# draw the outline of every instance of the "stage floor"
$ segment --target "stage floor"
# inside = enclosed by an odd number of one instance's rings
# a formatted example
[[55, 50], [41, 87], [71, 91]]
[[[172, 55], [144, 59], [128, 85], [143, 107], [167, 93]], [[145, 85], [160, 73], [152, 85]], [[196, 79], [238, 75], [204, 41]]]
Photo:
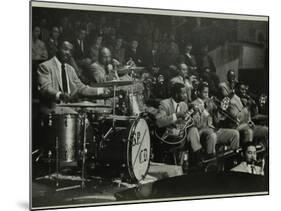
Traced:
[[59, 187], [56, 186], [56, 181], [57, 175], [54, 173], [47, 175], [34, 178], [32, 182], [32, 207], [35, 209], [39, 209], [44, 207], [76, 206], [88, 204], [94, 204], [98, 205], [101, 203], [112, 202], [116, 202], [115, 194], [118, 192], [123, 191], [146, 184], [161, 180], [167, 178], [183, 175], [181, 166], [178, 166], [151, 162], [148, 173], [145, 179], [138, 184], [122, 182], [120, 178], [107, 178], [99, 176], [88, 175], [87, 179], [85, 183], [85, 188], [81, 190], [81, 177], [79, 175], [64, 175], [60, 174], [58, 175], [59, 181]]

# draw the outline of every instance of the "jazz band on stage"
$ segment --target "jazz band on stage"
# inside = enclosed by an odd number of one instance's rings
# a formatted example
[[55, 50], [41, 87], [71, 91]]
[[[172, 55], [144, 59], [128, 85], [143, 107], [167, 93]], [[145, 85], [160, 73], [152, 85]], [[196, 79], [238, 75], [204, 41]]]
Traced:
[[[189, 68], [189, 64], [183, 63], [171, 68], [178, 71], [177, 77], [181, 79], [169, 81], [169, 77], [157, 70], [140, 66], [142, 58], [138, 58], [137, 53], [132, 56], [128, 55], [127, 62], [123, 64], [111, 56], [111, 49], [104, 47], [100, 48], [97, 61], [89, 62], [82, 74], [72, 56], [73, 44], [65, 39], [59, 43], [56, 55], [39, 65], [37, 70], [40, 105], [40, 116], [42, 124], [42, 131], [46, 136], [40, 138], [41, 146], [52, 153], [57, 162], [57, 172], [70, 163], [77, 162], [78, 166], [82, 165], [83, 178], [88, 167], [91, 163], [119, 172], [125, 172], [126, 177], [134, 181], [139, 181], [145, 178], [149, 167], [150, 160], [158, 162], [166, 162], [188, 168], [184, 165], [191, 165], [200, 169], [210, 160], [215, 159], [221, 152], [230, 151], [235, 154], [244, 146], [250, 142], [262, 146], [266, 151], [268, 144], [268, 127], [264, 124], [258, 125], [253, 122], [249, 105], [250, 99], [238, 92], [235, 72], [231, 70], [227, 72], [227, 81], [217, 84], [202, 80], [200, 74], [210, 78], [214, 73], [207, 69], [197, 75], [197, 81], [185, 72], [188, 68], [194, 72], [197, 68]], [[163, 80], [167, 86], [166, 96], [160, 96], [159, 87], [163, 86]], [[187, 164], [186, 159], [191, 162]], [[192, 66], [196, 66], [193, 61]]]

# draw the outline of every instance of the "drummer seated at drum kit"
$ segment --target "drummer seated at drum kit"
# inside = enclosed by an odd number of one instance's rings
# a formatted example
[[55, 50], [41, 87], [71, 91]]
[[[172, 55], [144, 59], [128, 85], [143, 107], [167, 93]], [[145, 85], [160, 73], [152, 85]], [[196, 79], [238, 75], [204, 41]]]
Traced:
[[160, 102], [159, 110], [156, 116], [156, 124], [159, 129], [164, 129], [164, 133], [158, 131], [159, 134], [156, 132], [158, 138], [165, 143], [167, 143], [169, 147], [180, 146], [182, 152], [187, 152], [189, 142], [193, 151], [195, 156], [195, 163], [201, 165], [203, 161], [203, 156], [199, 133], [197, 128], [191, 124], [186, 119], [191, 115], [188, 111], [188, 106], [185, 102], [187, 97], [186, 90], [184, 85], [180, 83], [174, 83], [171, 88], [171, 97]]
[[73, 67], [67, 63], [71, 56], [71, 52], [74, 46], [69, 42], [65, 40], [62, 40], [59, 45], [59, 48], [57, 52], [56, 56], [45, 62], [40, 64], [37, 71], [38, 75], [38, 80], [39, 90], [41, 97], [41, 111], [46, 114], [56, 110], [56, 104], [62, 102], [71, 102], [76, 101], [80, 98], [97, 98], [99, 94], [101, 98], [102, 97], [107, 94], [109, 94], [109, 91], [102, 88], [95, 88], [87, 86], [81, 82], [76, 73]]

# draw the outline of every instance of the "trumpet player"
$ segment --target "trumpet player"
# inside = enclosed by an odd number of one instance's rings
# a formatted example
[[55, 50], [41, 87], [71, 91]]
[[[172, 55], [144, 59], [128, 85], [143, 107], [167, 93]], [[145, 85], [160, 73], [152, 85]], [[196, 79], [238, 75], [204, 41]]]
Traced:
[[219, 117], [220, 113], [218, 112], [218, 108], [209, 96], [209, 86], [207, 82], [201, 82], [198, 87], [198, 97], [192, 102], [192, 106], [197, 107], [200, 111], [197, 116], [196, 120], [196, 124], [198, 128], [201, 139], [201, 143], [204, 142], [209, 143], [213, 143], [213, 145], [208, 144], [206, 149], [209, 158], [215, 156], [216, 152], [216, 145], [227, 145], [230, 149], [235, 150], [239, 147], [239, 133], [236, 129], [216, 128], [214, 125], [219, 121]]
[[227, 109], [227, 113], [229, 114], [230, 118], [226, 118], [223, 124], [224, 127], [237, 129], [240, 133], [240, 144], [246, 144], [244, 143], [255, 141], [264, 145], [267, 146], [268, 138], [268, 127], [254, 124], [251, 119], [251, 115], [247, 106], [244, 106], [242, 102], [240, 96], [236, 95], [234, 90], [235, 86], [232, 84], [235, 84], [235, 74], [233, 70], [229, 70], [227, 74], [228, 82], [229, 86], [226, 86], [227, 83], [220, 84], [220, 93], [219, 97], [223, 98], [225, 97], [229, 97], [230, 101], [229, 105]]

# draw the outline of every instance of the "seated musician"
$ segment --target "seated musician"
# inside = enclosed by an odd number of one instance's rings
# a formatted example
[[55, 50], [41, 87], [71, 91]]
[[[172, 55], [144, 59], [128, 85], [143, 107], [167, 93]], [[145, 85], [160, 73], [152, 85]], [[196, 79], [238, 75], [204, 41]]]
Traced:
[[227, 78], [227, 81], [222, 82], [220, 83], [220, 87], [222, 87], [227, 90], [228, 93], [235, 93], [235, 89], [237, 84], [236, 78], [236, 74], [235, 74], [234, 70], [230, 69], [231, 70], [228, 70], [226, 78]]
[[160, 101], [168, 97], [169, 88], [168, 85], [166, 77], [162, 74], [157, 74], [159, 75], [155, 75], [155, 77], [152, 77], [151, 88], [150, 93], [150, 97], [146, 101], [147, 104], [156, 108], [160, 107], [159, 106]]
[[240, 139], [240, 144], [244, 144], [244, 143], [253, 141], [254, 140], [260, 143], [267, 147], [268, 137], [268, 127], [264, 126], [256, 125], [252, 122], [250, 113], [247, 107], [243, 105], [243, 104], [239, 96], [235, 92], [236, 81], [235, 80], [235, 74], [233, 70], [229, 70], [227, 76], [228, 82], [222, 83], [220, 85], [220, 91], [221, 97], [230, 97], [230, 104], [227, 111], [233, 119], [237, 120], [235, 124], [228, 124], [229, 121], [225, 121], [224, 126], [229, 127], [236, 128], [240, 133], [241, 141]]
[[202, 71], [201, 70], [201, 75], [202, 81], [206, 81], [209, 85], [209, 92], [211, 96], [216, 95], [218, 91], [218, 87], [220, 82], [218, 75], [214, 72], [213, 73], [209, 67], [204, 67]]
[[225, 82], [220, 83], [220, 87], [218, 96], [220, 100], [221, 100], [226, 97], [230, 98], [230, 103], [228, 108], [227, 111], [230, 115], [235, 121], [233, 121], [228, 118], [226, 118], [222, 125], [223, 127], [232, 128], [236, 128], [240, 133], [240, 139], [241, 137], [240, 143], [242, 144], [244, 143], [253, 141], [253, 131], [251, 127], [253, 125], [249, 124], [248, 125], [249, 121], [250, 115], [246, 107], [244, 107], [242, 102], [235, 92], [236, 82], [236, 75], [234, 71], [235, 70], [229, 70], [227, 73], [227, 81]]
[[237, 90], [237, 94], [239, 98], [240, 96], [241, 101], [243, 105], [243, 106], [247, 107], [251, 114], [251, 116], [255, 115], [257, 112], [257, 106], [255, 101], [248, 93], [249, 86], [245, 83], [243, 82], [239, 82], [238, 88]]
[[[179, 136], [179, 130], [173, 126], [179, 124], [184, 124], [185, 122], [184, 118], [185, 118], [188, 111], [188, 106], [185, 102], [187, 97], [185, 87], [182, 83], [174, 83], [171, 88], [171, 97], [167, 99], [162, 100], [160, 103], [159, 110], [156, 116], [156, 125], [160, 128], [171, 128], [172, 136]], [[193, 126], [187, 129], [187, 134], [186, 138], [182, 143], [182, 150], [185, 151], [187, 150], [187, 143], [190, 143], [192, 149], [195, 154], [196, 162], [199, 163], [203, 160], [202, 155], [202, 148], [198, 131], [196, 127]]]
[[[45, 112], [49, 113], [54, 108], [56, 103], [73, 101], [80, 97], [92, 97], [98, 95], [98, 89], [87, 86], [81, 82], [76, 73], [73, 67], [68, 64], [69, 58], [70, 58], [73, 47], [71, 43], [65, 40], [62, 40], [59, 45], [59, 48], [55, 56], [49, 60], [45, 62], [40, 64], [37, 71], [38, 75], [39, 90], [41, 97], [41, 103], [44, 104], [42, 112], [45, 113]], [[104, 92], [101, 89], [100, 93]]]
[[104, 47], [102, 47], [99, 52], [99, 56], [98, 61], [91, 64], [88, 68], [87, 74], [89, 80], [91, 85], [92, 84], [99, 83], [112, 80], [114, 79], [118, 79], [118, 75], [114, 70], [114, 65], [118, 65], [117, 61], [115, 60], [114, 59], [115, 63], [113, 61], [111, 56], [111, 52], [108, 48]]
[[176, 72], [175, 76], [171, 78], [170, 82], [173, 84], [174, 83], [181, 83], [185, 85], [188, 97], [188, 101], [191, 101], [192, 85], [189, 79], [189, 73], [188, 66], [184, 63], [180, 63], [177, 68], [177, 69], [173, 70]]
[[268, 115], [269, 114], [269, 110], [268, 107], [269, 109], [268, 99], [267, 95], [263, 93], [264, 94], [261, 94], [258, 100], [258, 114]]
[[238, 165], [230, 170], [236, 172], [241, 172], [258, 175], [264, 175], [264, 161], [262, 162], [262, 166], [260, 166], [256, 165], [257, 161], [256, 147], [253, 143], [249, 142], [243, 148], [243, 153], [244, 161], [243, 161]]
[[203, 82], [199, 84], [198, 91], [198, 95], [197, 99], [190, 103], [195, 107], [199, 108], [200, 113], [199, 114], [199, 118], [197, 118], [197, 122], [196, 126], [198, 127], [201, 139], [201, 143], [204, 137], [207, 143], [214, 143], [214, 145], [209, 144], [206, 150], [209, 158], [216, 154], [216, 144], [221, 145], [225, 145], [230, 147], [230, 149], [235, 150], [239, 147], [239, 133], [236, 129], [232, 129], [218, 128], [217, 130], [213, 124], [218, 120], [217, 116], [220, 115], [218, 109], [209, 96], [209, 86], [207, 82]]

